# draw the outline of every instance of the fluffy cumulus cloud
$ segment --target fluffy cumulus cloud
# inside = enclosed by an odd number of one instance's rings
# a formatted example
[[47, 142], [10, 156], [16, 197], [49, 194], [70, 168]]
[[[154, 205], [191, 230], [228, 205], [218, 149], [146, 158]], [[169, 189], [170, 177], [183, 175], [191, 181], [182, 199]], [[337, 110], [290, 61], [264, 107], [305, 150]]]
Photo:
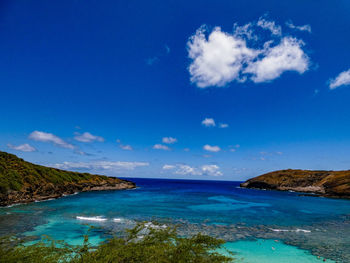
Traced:
[[153, 147], [153, 149], [162, 150], [170, 150], [170, 148], [166, 145], [159, 144], [155, 144]]
[[[266, 82], [271, 81], [279, 77], [286, 71], [295, 71], [302, 74], [309, 69], [309, 59], [303, 49], [304, 42], [294, 37], [288, 36], [283, 37], [281, 27], [274, 22], [261, 17], [256, 23], [249, 23], [243, 26], [236, 26], [233, 33], [223, 32], [220, 27], [215, 27], [212, 31], [208, 33], [204, 26], [200, 27], [187, 43], [188, 53], [191, 63], [189, 67], [189, 71], [191, 78], [191, 82], [196, 84], [200, 88], [204, 88], [212, 86], [222, 87], [233, 81], [242, 82], [249, 80], [256, 82]], [[271, 38], [263, 43], [257, 33], [263, 30], [269, 30], [271, 33]]]
[[193, 60], [189, 67], [192, 82], [197, 84], [198, 87], [203, 88], [210, 86], [217, 86], [221, 87], [234, 80], [240, 78], [240, 73], [243, 64], [256, 56], [255, 51], [252, 49], [247, 48], [246, 41], [228, 33], [222, 32], [220, 27], [216, 27], [210, 34], [207, 39], [205, 34], [206, 32], [204, 26], [197, 30], [195, 35], [191, 37], [188, 43], [188, 47], [189, 57]]
[[214, 152], [218, 152], [222, 149], [218, 146], [212, 146], [207, 144], [203, 146], [203, 149], [207, 151]]
[[104, 138], [99, 136], [94, 135], [88, 132], [85, 132], [81, 134], [80, 133], [76, 133], [76, 137], [75, 135], [74, 139], [80, 142], [85, 142], [87, 143], [96, 141], [100, 142], [104, 142]]
[[32, 152], [37, 151], [35, 150], [37, 149], [32, 146], [26, 143], [27, 144], [23, 144], [16, 146], [11, 144], [7, 144], [8, 148], [19, 151], [28, 152]]
[[64, 140], [57, 136], [51, 133], [48, 133], [40, 131], [34, 131], [29, 135], [29, 139], [31, 139], [37, 141], [53, 143], [53, 144], [58, 146], [61, 147], [69, 149], [73, 149], [75, 148], [73, 145], [66, 142]]
[[195, 167], [185, 164], [181, 164], [171, 165], [167, 164], [163, 166], [163, 170], [170, 171], [174, 174], [179, 175], [189, 175], [196, 176], [194, 175], [220, 176], [224, 174], [220, 171], [220, 167], [217, 165], [211, 164], [203, 165], [199, 167]]
[[307, 24], [308, 25], [297, 26], [292, 23], [292, 21], [288, 21], [287, 23], [286, 21], [286, 24], [289, 28], [301, 31], [305, 31], [311, 33], [311, 26]]
[[177, 139], [172, 137], [163, 137], [162, 140], [163, 143], [169, 144], [173, 144], [177, 142]]
[[202, 121], [202, 125], [208, 127], [215, 127], [216, 125], [215, 120], [212, 118], [206, 118]]
[[309, 64], [309, 60], [307, 56], [302, 49], [303, 42], [295, 38], [289, 37], [284, 37], [281, 41], [277, 46], [271, 47], [267, 47], [263, 52], [262, 58], [250, 63], [244, 71], [244, 73], [251, 73], [251, 78], [255, 83], [262, 82], [267, 82], [280, 77], [283, 72], [288, 71], [295, 71], [301, 74], [305, 72], [308, 68]]
[[111, 170], [115, 171], [122, 170], [133, 170], [138, 167], [142, 167], [149, 166], [149, 162], [128, 162], [114, 161], [116, 162], [110, 161], [99, 161], [95, 162], [68, 162], [58, 163], [53, 166], [60, 169], [87, 170], [91, 170], [95, 171], [104, 170]]
[[338, 87], [343, 86], [350, 85], [350, 68], [349, 70], [341, 72], [336, 78], [330, 80], [329, 83], [329, 87], [330, 89], [334, 89]]

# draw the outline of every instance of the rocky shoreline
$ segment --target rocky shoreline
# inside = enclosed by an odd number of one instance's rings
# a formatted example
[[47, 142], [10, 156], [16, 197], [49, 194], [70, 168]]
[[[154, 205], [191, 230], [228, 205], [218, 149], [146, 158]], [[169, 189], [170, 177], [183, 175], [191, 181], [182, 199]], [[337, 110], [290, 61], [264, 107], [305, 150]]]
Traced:
[[283, 170], [267, 173], [248, 180], [240, 185], [241, 187], [246, 188], [286, 191], [292, 191], [306, 193], [325, 197], [350, 199], [350, 171], [320, 171], [298, 170], [289, 169], [287, 170]]
[[56, 199], [65, 196], [74, 194], [79, 192], [96, 191], [117, 190], [121, 190], [132, 189], [136, 188], [136, 184], [130, 181], [113, 178], [111, 177], [105, 180], [92, 182], [69, 183], [62, 185], [55, 185], [51, 183], [35, 187], [27, 187], [19, 191], [10, 191], [5, 195], [0, 196], [0, 206], [6, 206], [23, 203], [28, 203], [38, 201], [42, 201], [50, 199]]

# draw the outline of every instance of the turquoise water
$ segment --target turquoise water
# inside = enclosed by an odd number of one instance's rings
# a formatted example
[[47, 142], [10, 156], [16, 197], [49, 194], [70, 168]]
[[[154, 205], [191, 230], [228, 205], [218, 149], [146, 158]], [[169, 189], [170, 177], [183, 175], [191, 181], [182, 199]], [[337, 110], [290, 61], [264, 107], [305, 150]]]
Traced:
[[350, 251], [346, 248], [350, 237], [350, 202], [346, 200], [302, 196], [298, 193], [241, 189], [238, 182], [173, 180], [145, 179], [133, 179], [139, 186], [136, 190], [91, 192], [64, 197], [60, 199], [10, 207], [0, 209], [0, 235], [12, 233], [28, 236], [39, 236], [43, 234], [75, 244], [82, 243], [82, 235], [87, 233], [90, 225], [101, 227], [90, 231], [90, 241], [95, 244], [103, 240], [111, 233], [120, 233], [123, 229], [132, 227], [137, 221], [150, 221], [155, 220], [170, 223], [181, 223], [180, 231], [184, 234], [192, 234], [200, 231], [229, 241], [226, 246], [238, 253], [236, 257], [243, 257], [246, 262], [260, 262], [253, 258], [264, 258], [264, 254], [271, 258], [270, 262], [320, 262], [316, 255], [341, 262], [350, 262]]
[[[226, 243], [225, 247], [230, 251], [236, 253], [235, 258], [235, 263], [302, 263], [317, 263], [323, 262], [323, 259], [316, 257], [312, 255], [307, 251], [299, 249], [295, 247], [286, 245], [280, 242], [277, 242], [273, 240], [264, 240], [260, 239], [255, 241], [246, 241], [230, 242]], [[327, 260], [327, 262], [333, 262], [335, 261]], [[226, 252], [222, 251], [224, 254]]]

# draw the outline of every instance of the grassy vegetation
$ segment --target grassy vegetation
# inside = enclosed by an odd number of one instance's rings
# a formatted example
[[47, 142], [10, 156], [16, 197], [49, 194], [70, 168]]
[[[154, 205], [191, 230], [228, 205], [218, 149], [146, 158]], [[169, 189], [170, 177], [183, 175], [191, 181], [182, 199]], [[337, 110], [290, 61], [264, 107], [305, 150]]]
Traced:
[[178, 236], [175, 228], [168, 227], [164, 228], [157, 224], [147, 228], [144, 224], [140, 224], [128, 231], [125, 238], [115, 237], [96, 247], [92, 247], [89, 243], [88, 236], [85, 237], [84, 245], [72, 246], [62, 241], [57, 242], [47, 239], [30, 246], [26, 246], [19, 244], [17, 239], [9, 237], [0, 239], [0, 263], [35, 263], [39, 262], [44, 263], [51, 263], [55, 262], [66, 263], [150, 263], [217, 263], [232, 262], [232, 257], [224, 256], [215, 252], [224, 242], [224, 241], [200, 234], [187, 238]]
[[306, 187], [311, 186], [322, 187], [325, 192], [325, 196], [339, 197], [350, 198], [350, 170], [340, 171], [317, 171], [305, 170], [289, 169], [287, 170], [281, 170], [268, 173], [259, 176], [248, 180], [243, 186], [246, 185], [258, 188], [277, 189], [281, 187]]
[[[33, 164], [25, 161], [12, 154], [0, 151], [0, 194], [6, 194], [10, 190], [20, 191], [25, 186], [31, 186], [34, 190], [37, 186], [49, 183], [56, 185], [70, 183], [76, 183], [86, 181], [95, 181], [110, 180], [108, 177], [83, 173], [71, 172], [53, 168], [51, 168]], [[118, 180], [117, 178], [112, 180]]]

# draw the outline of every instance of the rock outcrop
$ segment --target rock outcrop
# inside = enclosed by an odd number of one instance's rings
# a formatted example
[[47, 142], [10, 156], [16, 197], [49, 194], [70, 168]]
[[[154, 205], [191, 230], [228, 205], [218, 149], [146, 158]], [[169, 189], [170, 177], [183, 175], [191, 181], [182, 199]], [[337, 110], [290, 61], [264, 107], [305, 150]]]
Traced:
[[73, 194], [77, 192], [131, 189], [137, 187], [133, 182], [113, 177], [83, 173], [71, 172], [53, 168], [38, 165], [27, 162], [14, 155], [3, 152], [0, 152], [0, 206], [6, 206], [18, 203], [26, 203], [36, 201], [51, 199]]
[[288, 169], [288, 170], [275, 171], [252, 178], [241, 184], [241, 187], [248, 188], [287, 191], [292, 191], [317, 194], [318, 195], [327, 197], [350, 198], [350, 170], [346, 171], [321, 171], [299, 170]]

